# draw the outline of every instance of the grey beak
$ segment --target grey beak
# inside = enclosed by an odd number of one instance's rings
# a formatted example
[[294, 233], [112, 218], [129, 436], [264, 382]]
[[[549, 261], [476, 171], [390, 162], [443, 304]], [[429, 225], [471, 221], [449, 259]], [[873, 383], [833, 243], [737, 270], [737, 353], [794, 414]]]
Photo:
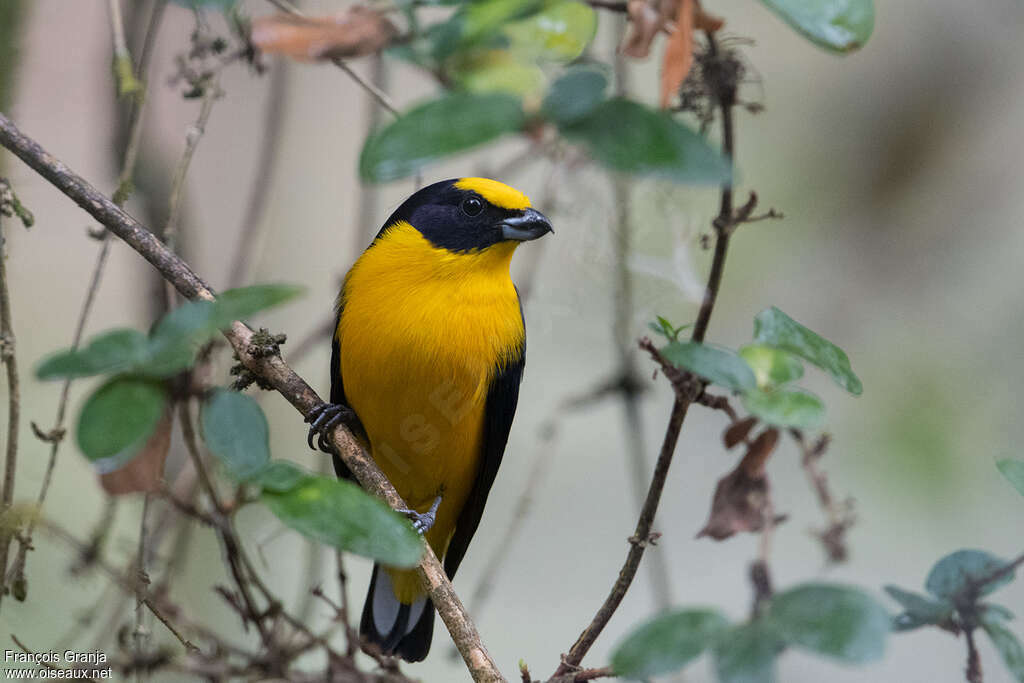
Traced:
[[532, 208], [528, 208], [522, 211], [521, 215], [508, 218], [501, 223], [502, 235], [504, 240], [526, 241], [533, 240], [553, 231], [550, 221], [544, 215]]

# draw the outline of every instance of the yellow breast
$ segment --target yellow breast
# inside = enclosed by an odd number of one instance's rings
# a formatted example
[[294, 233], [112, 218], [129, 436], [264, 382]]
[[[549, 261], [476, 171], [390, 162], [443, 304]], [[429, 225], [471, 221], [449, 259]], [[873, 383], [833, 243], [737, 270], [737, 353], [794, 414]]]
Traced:
[[367, 431], [375, 460], [411, 508], [425, 512], [438, 494], [443, 496], [437, 519], [426, 537], [438, 555], [443, 555], [458, 516], [474, 482], [479, 461], [486, 396], [491, 378], [510, 360], [520, 356], [525, 336], [517, 294], [508, 272], [515, 244], [500, 243], [480, 252], [457, 254], [433, 246], [413, 226], [403, 222], [391, 227], [352, 267], [342, 293], [342, 313], [336, 333], [340, 343], [340, 363], [346, 397]]

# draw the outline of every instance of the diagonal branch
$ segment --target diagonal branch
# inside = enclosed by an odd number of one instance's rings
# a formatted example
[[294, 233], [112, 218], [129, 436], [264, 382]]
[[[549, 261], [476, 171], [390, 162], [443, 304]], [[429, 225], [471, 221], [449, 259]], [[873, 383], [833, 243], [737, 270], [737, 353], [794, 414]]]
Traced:
[[[0, 143], [75, 202], [147, 260], [187, 299], [215, 299], [215, 293], [190, 266], [172, 252], [147, 229], [87, 182], [25, 135], [4, 115], [0, 113]], [[418, 568], [421, 581], [451, 635], [475, 681], [505, 681], [483, 644], [474, 625], [432, 550], [424, 543], [424, 555]], [[253, 331], [237, 320], [224, 334], [242, 362], [249, 370], [263, 378], [304, 416], [323, 403], [317, 393], [278, 356], [263, 356], [251, 348]], [[402, 499], [371, 458], [344, 426], [339, 426], [331, 435], [331, 441], [342, 459], [365, 489], [380, 497], [393, 507], [406, 507]]]
[[[680, 432], [688, 407], [700, 396], [700, 391], [686, 391], [676, 386], [676, 396], [661, 448], [646, 496], [625, 561], [609, 594], [593, 618], [564, 657], [550, 680], [553, 681], [577, 668], [620, 604], [633, 581], [646, 548], [656, 540], [657, 534], [652, 534], [652, 528]], [[733, 209], [733, 188], [730, 180], [721, 186], [720, 212], [713, 222], [716, 238], [711, 268], [702, 303], [691, 337], [692, 341], [703, 343], [718, 295], [731, 233], [735, 227], [750, 215], [756, 205], [756, 195], [752, 194], [749, 201], [737, 211]], [[730, 162], [734, 155], [733, 107], [736, 95], [736, 83], [729, 81], [717, 83], [713, 97], [722, 114], [722, 153]], [[708, 35], [709, 50], [716, 55], [717, 47], [713, 35]]]

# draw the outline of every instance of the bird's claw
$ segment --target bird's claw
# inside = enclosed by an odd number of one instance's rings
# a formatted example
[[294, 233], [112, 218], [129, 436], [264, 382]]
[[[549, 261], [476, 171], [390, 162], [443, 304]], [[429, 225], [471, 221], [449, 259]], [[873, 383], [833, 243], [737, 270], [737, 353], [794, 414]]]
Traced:
[[396, 509], [396, 511], [407, 516], [411, 520], [413, 528], [422, 536], [432, 527], [436, 520], [436, 513], [443, 497], [438, 496], [435, 500], [430, 509], [425, 513], [420, 513], [414, 510], [408, 509]]
[[[328, 437], [336, 426], [341, 423], [349, 424], [355, 416], [354, 410], [345, 405], [339, 404], [323, 403], [313, 409], [305, 419], [305, 422], [310, 424], [307, 440], [309, 447], [314, 450], [318, 449], [326, 453], [335, 453]], [[314, 437], [318, 438], [314, 446]]]

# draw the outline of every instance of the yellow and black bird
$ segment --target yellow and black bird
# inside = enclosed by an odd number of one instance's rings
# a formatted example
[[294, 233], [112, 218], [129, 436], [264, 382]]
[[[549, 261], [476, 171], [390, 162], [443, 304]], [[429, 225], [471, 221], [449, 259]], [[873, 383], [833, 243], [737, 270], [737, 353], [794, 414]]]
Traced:
[[[553, 231], [550, 224], [521, 191], [487, 178], [463, 178], [435, 183], [416, 192], [392, 214], [376, 237], [350, 270], [339, 293], [331, 365], [331, 403], [319, 407], [311, 417], [310, 446], [318, 433], [322, 450], [330, 450], [322, 436], [343, 420], [361, 433], [375, 460], [410, 508], [406, 512], [443, 562], [448, 576], [453, 578], [480, 523], [484, 505], [502, 459], [516, 407], [525, 359], [525, 329], [518, 293], [509, 275], [510, 261], [518, 244]], [[361, 620], [360, 633], [383, 649], [412, 662], [424, 659], [430, 648], [435, 613], [414, 572], [375, 565]], [[336, 454], [333, 461], [339, 477], [352, 477]]]

